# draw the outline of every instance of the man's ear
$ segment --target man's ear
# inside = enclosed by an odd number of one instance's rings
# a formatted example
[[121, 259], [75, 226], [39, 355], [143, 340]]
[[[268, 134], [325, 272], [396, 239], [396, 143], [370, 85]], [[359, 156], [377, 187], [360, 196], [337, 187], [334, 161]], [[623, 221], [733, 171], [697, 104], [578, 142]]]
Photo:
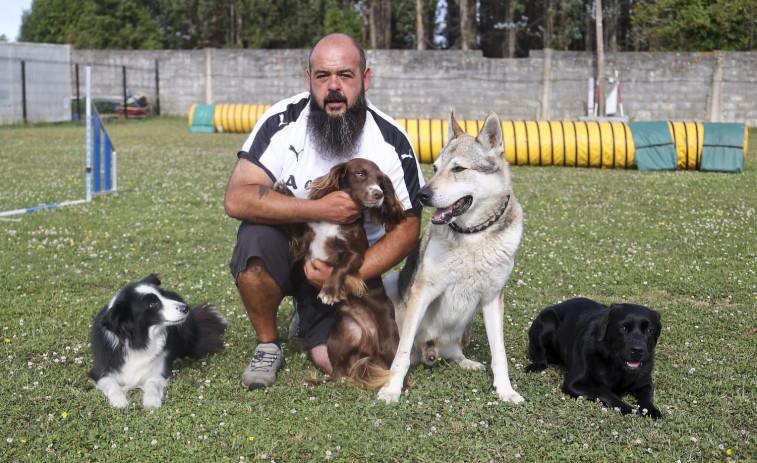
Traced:
[[363, 88], [364, 92], [368, 92], [370, 86], [371, 68], [367, 67], [364, 72], [362, 77], [363, 81]]

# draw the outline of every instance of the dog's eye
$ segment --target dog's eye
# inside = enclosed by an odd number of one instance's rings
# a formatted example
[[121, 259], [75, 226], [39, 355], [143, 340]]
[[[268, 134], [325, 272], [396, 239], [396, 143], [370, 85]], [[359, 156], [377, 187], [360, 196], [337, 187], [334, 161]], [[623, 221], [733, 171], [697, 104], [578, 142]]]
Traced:
[[459, 166], [457, 166], [452, 169], [453, 174], [454, 173], [459, 173], [464, 171], [467, 170], [465, 167]]
[[622, 333], [626, 333], [628, 332], [628, 328], [624, 325], [621, 325], [619, 328], [620, 332]]
[[150, 303], [148, 307], [151, 309], [155, 309], [159, 307], [159, 302], [155, 301], [154, 301]]
[[646, 332], [649, 336], [650, 335], [654, 333], [654, 329], [650, 327], [648, 328], [647, 328]]

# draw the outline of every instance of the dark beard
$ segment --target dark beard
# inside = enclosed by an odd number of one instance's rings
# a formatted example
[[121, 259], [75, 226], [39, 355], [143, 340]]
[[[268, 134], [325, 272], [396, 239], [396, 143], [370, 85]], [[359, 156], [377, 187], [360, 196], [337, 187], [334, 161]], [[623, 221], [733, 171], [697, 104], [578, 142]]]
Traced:
[[[326, 160], [337, 161], [349, 160], [358, 150], [360, 142], [360, 136], [366, 120], [367, 106], [365, 95], [362, 91], [353, 106], [348, 108], [343, 116], [330, 116], [325, 111], [316, 101], [315, 97], [311, 93], [310, 104], [310, 113], [308, 121], [308, 131], [316, 149], [321, 157]], [[345, 101], [345, 97], [340, 92], [330, 92], [325, 99], [324, 104], [331, 101]]]

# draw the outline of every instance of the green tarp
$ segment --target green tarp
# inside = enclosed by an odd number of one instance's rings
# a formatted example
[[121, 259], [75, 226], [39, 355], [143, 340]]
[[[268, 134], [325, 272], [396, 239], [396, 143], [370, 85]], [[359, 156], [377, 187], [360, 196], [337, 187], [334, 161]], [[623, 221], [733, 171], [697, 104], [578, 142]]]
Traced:
[[729, 123], [704, 123], [704, 132], [701, 157], [700, 171], [735, 172], [739, 173], [743, 171], [744, 159], [745, 124]]
[[654, 122], [629, 122], [628, 125], [633, 137], [635, 148], [635, 155], [634, 162], [639, 170], [676, 170], [677, 166], [677, 155], [674, 143], [669, 128], [668, 123], [663, 121], [656, 121]]

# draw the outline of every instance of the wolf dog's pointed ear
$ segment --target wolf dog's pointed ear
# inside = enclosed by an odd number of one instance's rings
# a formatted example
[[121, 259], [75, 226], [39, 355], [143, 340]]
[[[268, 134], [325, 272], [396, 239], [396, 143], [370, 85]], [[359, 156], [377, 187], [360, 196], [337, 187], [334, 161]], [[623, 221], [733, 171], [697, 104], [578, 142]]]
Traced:
[[149, 275], [142, 280], [140, 281], [143, 283], [151, 284], [156, 286], [160, 286], [161, 282], [157, 275], [154, 273]]
[[453, 112], [450, 113], [449, 130], [449, 139], [457, 138], [465, 133], [456, 120]]
[[504, 150], [503, 143], [503, 136], [501, 124], [497, 114], [493, 112], [489, 112], [477, 139], [483, 146], [488, 153], [493, 149], [498, 150]]

